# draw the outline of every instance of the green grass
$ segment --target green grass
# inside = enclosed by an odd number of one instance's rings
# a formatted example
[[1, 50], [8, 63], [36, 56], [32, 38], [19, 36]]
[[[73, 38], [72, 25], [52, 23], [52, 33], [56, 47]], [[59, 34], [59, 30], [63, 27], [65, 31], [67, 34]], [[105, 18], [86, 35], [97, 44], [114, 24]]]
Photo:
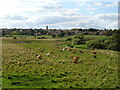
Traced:
[[49, 35], [35, 36], [23, 35], [12, 35], [11, 37], [8, 35], [7, 35], [2, 38], [4, 39], [5, 37], [5, 39], [9, 38], [12, 39], [14, 37], [21, 39], [37, 39], [39, 37], [45, 37], [49, 39], [51, 39], [53, 37]]
[[88, 40], [91, 39], [89, 40], [94, 39], [101, 39], [110, 38], [111, 36], [99, 35], [86, 35], [84, 36], [86, 40], [87, 38]]
[[[21, 40], [15, 39], [17, 40], [10, 39], [6, 39], [4, 40], [3, 41], [3, 59], [2, 72], [3, 82], [2, 84], [3, 88], [54, 88], [103, 88], [113, 88], [118, 87], [118, 78], [117, 53], [116, 51], [104, 50], [99, 50], [97, 49], [93, 50], [89, 50], [85, 48], [80, 48], [76, 49], [76, 52], [74, 53], [71, 51], [60, 51], [66, 46], [62, 43], [65, 43], [65, 41], [51, 40], [25, 40], [19, 39]], [[71, 61], [74, 60], [68, 56], [79, 56], [80, 58], [77, 65]], [[37, 60], [36, 55], [40, 55], [45, 56], [41, 59], [38, 59]], [[48, 52], [55, 52], [50, 56], [46, 56], [47, 51]], [[97, 52], [96, 56], [98, 57], [96, 58], [92, 57], [94, 56], [92, 52]], [[15, 43], [18, 42], [25, 42], [28, 41], [32, 43]], [[81, 45], [78, 47], [85, 47], [87, 46]], [[16, 62], [20, 61], [20, 65]], [[81, 50], [83, 53], [78, 52]], [[41, 47], [41, 50], [37, 49]]]
[[74, 47], [78, 48], [87, 49], [87, 45], [83, 44], [79, 45], [74, 45]]

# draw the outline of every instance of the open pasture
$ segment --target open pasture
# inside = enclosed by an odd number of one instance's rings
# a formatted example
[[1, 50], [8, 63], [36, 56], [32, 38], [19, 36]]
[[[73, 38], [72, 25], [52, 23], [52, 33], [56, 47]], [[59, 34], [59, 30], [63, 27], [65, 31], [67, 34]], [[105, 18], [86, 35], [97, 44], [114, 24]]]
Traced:
[[[3, 41], [3, 55], [2, 76], [3, 82], [2, 84], [3, 88], [114, 88], [118, 87], [118, 53], [115, 51], [104, 50], [100, 50], [94, 49], [96, 50], [91, 50], [80, 48], [70, 48], [65, 46], [66, 41], [62, 40], [31, 40], [23, 39], [25, 40], [19, 39], [6, 39], [4, 40]], [[73, 62], [75, 57], [79, 57], [77, 63]]]

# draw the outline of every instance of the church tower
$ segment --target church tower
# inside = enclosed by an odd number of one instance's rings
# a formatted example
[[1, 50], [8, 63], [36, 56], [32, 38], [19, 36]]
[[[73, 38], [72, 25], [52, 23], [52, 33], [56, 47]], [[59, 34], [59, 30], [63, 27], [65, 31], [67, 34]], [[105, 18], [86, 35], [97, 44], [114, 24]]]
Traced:
[[48, 26], [46, 26], [46, 30], [48, 30]]

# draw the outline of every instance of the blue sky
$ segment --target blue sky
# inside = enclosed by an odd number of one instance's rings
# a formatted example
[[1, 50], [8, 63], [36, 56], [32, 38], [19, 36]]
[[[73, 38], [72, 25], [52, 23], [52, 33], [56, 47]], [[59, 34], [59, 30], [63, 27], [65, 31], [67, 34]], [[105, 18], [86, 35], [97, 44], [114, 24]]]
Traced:
[[100, 0], [97, 1], [97, 2], [94, 0], [84, 0], [84, 2], [81, 0], [39, 0], [0, 0], [0, 13], [1, 11], [0, 18], [0, 28], [45, 28], [46, 24], [47, 26], [48, 24], [49, 28], [65, 29], [78, 28], [100, 28], [98, 29], [110, 28], [115, 29], [113, 28], [118, 28], [118, 19], [117, 21], [118, 13], [118, 1], [116, 0], [105, 0], [101, 2]]

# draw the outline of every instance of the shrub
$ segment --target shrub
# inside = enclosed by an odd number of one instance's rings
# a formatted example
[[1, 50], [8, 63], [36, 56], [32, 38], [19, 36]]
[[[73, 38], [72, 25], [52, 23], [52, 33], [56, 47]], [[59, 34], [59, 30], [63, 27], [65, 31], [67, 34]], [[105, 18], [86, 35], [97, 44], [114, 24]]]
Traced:
[[120, 30], [117, 30], [113, 33], [112, 38], [112, 42], [110, 43], [112, 43], [111, 47], [115, 47], [111, 49], [113, 50], [120, 51]]
[[85, 44], [84, 43], [85, 39], [84, 41], [84, 35], [82, 33], [78, 33], [80, 34], [75, 35], [72, 40], [72, 44], [75, 45]]
[[70, 44], [67, 44], [67, 46], [73, 48], [74, 46]]
[[114, 50], [115, 50], [115, 43], [110, 43], [107, 48], [107, 49]]
[[82, 44], [82, 41], [80, 39], [76, 38], [72, 40], [72, 44], [74, 45], [78, 45]]
[[47, 39], [47, 37], [37, 37], [37, 39]]
[[52, 36], [53, 38], [56, 37], [56, 34], [53, 34]]
[[72, 39], [73, 38], [69, 37], [65, 40], [68, 41], [72, 41]]
[[111, 42], [111, 39], [108, 39], [104, 41], [104, 44], [106, 49], [110, 49], [111, 45], [110, 46]]
[[91, 40], [86, 43], [86, 44], [88, 48], [95, 48], [100, 49], [104, 49], [105, 47], [104, 43], [97, 40]]

